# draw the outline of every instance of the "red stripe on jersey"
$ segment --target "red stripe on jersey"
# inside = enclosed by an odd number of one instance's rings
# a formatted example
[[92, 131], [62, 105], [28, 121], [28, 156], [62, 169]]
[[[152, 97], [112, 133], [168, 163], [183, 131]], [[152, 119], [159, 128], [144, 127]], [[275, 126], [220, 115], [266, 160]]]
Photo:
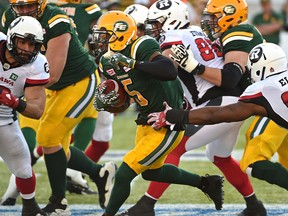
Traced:
[[168, 48], [172, 48], [170, 47], [175, 44], [176, 45], [183, 44], [183, 42], [181, 41], [172, 41], [170, 42], [162, 43], [160, 46], [161, 50], [164, 50]]
[[242, 96], [238, 99], [241, 101], [242, 100], [246, 100], [256, 98], [262, 97], [263, 96], [261, 92], [259, 92], [259, 93], [251, 95], [248, 95]]
[[30, 79], [26, 79], [26, 84], [24, 85], [28, 86], [26, 85], [31, 86], [44, 85], [48, 83], [49, 79], [35, 80]]

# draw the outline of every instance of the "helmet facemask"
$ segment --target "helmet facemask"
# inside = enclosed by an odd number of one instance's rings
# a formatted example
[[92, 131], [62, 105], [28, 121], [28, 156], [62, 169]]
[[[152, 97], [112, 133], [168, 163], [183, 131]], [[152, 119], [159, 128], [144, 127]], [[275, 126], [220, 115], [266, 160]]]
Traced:
[[90, 43], [91, 48], [93, 52], [93, 55], [97, 58], [101, 57], [102, 55], [108, 51], [109, 43], [114, 42], [118, 39], [114, 32], [110, 30], [106, 30], [106, 28], [102, 27], [99, 29], [98, 30], [97, 25], [95, 25], [92, 30], [92, 40]]
[[157, 20], [146, 20], [145, 23], [145, 34], [150, 36], [154, 38], [158, 41], [161, 36], [162, 33], [164, 33], [164, 30], [162, 28], [162, 24]]
[[[17, 62], [22, 65], [27, 64], [32, 62], [36, 59], [38, 54], [40, 51], [42, 44], [42, 42], [36, 40], [34, 35], [29, 34], [22, 36], [24, 35], [19, 35], [15, 33], [10, 38], [10, 43], [6, 45], [10, 46], [9, 47], [9, 49], [8, 49], [10, 53]], [[34, 50], [30, 52], [26, 50], [21, 49], [18, 45], [18, 43], [21, 43], [21, 39], [33, 45], [34, 45]]]
[[[20, 16], [30, 16], [35, 18], [38, 19], [41, 17], [45, 9], [47, 4], [47, 0], [28, 0], [24, 1], [16, 0], [10, 0], [10, 4], [15, 18], [19, 17]], [[21, 7], [27, 7], [29, 12], [23, 13], [25, 12], [21, 12]], [[35, 7], [35, 10], [30, 11], [29, 8], [30, 7]]]
[[[203, 31], [210, 39], [212, 38], [216, 39], [220, 37], [221, 35], [221, 28], [218, 24], [218, 22], [219, 18], [214, 14], [203, 13], [201, 21], [201, 27]], [[219, 14], [220, 16], [222, 15], [220, 14]]]

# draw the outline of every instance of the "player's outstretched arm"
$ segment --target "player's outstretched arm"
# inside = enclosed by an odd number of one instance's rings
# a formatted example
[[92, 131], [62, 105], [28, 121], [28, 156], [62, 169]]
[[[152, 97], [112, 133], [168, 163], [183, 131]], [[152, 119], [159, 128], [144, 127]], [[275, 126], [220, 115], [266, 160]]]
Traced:
[[[148, 123], [151, 124], [154, 128], [158, 129], [161, 127], [166, 126], [170, 124], [177, 124], [179, 123], [201, 125], [214, 124], [225, 122], [233, 122], [245, 120], [251, 116], [255, 115], [259, 115], [266, 116], [267, 113], [264, 107], [252, 103], [238, 102], [237, 103], [221, 107], [217, 106], [209, 106], [200, 108], [196, 108], [188, 111], [173, 109], [163, 111], [159, 113], [153, 113], [149, 114], [149, 118]], [[159, 124], [159, 122], [164, 122], [165, 124]]]

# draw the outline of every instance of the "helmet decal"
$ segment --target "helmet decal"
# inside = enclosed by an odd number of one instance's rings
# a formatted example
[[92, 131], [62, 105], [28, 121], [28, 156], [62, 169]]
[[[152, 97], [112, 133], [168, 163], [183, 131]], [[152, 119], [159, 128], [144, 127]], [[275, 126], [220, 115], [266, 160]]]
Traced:
[[251, 60], [251, 64], [255, 63], [259, 61], [263, 54], [263, 50], [262, 47], [258, 47], [256, 48], [250, 52], [249, 57], [250, 62]]
[[117, 21], [119, 22], [115, 22], [114, 28], [114, 32], [123, 32], [127, 31], [129, 27], [127, 23], [124, 21]]
[[161, 1], [157, 1], [156, 6], [157, 9], [161, 10], [165, 10], [169, 9], [172, 5], [172, 2], [169, 0], [159, 0]]
[[223, 11], [225, 15], [232, 15], [236, 13], [236, 9], [235, 6], [231, 5], [228, 5], [224, 7]]

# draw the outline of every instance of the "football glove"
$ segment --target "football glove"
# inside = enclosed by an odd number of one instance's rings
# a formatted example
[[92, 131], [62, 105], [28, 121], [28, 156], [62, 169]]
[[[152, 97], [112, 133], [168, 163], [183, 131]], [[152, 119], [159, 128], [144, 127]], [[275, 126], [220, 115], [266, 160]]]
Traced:
[[176, 44], [172, 45], [171, 50], [172, 51], [174, 55], [170, 54], [169, 55], [170, 58], [176, 62], [182, 68], [189, 73], [191, 73], [194, 75], [199, 75], [203, 73], [205, 69], [205, 67], [196, 60], [195, 61], [194, 55], [191, 50], [190, 47], [190, 45], [186, 48], [183, 44], [175, 45]]
[[136, 60], [129, 58], [124, 55], [120, 53], [115, 53], [117, 54], [113, 54], [110, 59], [110, 63], [112, 64], [115, 69], [119, 68], [118, 64], [119, 65], [124, 66], [132, 69], [134, 68], [136, 61]]
[[106, 110], [109, 106], [111, 106], [115, 103], [117, 103], [119, 94], [117, 93], [113, 90], [107, 94], [104, 93], [105, 90], [107, 86], [105, 86], [99, 87], [99, 85], [96, 89], [95, 94], [93, 105], [96, 110], [98, 111], [102, 111]]
[[15, 97], [14, 95], [10, 93], [10, 90], [9, 90], [4, 87], [5, 88], [0, 88], [0, 103], [9, 107], [14, 108], [12, 109], [17, 109], [17, 108], [19, 105], [19, 98]]
[[172, 109], [168, 104], [166, 101], [162, 104], [165, 106], [165, 110], [161, 112], [157, 112], [151, 113], [148, 115], [148, 119], [149, 118], [147, 122], [149, 124], [153, 124], [151, 125], [155, 130], [159, 130], [163, 127], [169, 126], [173, 126], [175, 125], [171, 123], [166, 120], [166, 115], [167, 111]]

